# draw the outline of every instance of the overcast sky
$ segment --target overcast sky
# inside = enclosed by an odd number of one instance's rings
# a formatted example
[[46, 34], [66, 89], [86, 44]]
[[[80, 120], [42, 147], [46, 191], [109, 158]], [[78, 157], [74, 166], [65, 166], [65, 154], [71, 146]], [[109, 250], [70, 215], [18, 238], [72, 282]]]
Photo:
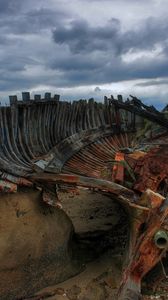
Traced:
[[168, 0], [46, 0], [0, 0], [0, 93], [1, 99], [5, 99], [8, 94], [18, 94], [22, 91], [30, 91], [32, 94], [49, 91], [62, 94], [62, 99], [74, 99], [94, 97], [101, 100], [104, 95], [121, 94], [126, 96], [132, 94], [141, 98], [147, 103], [151, 103], [159, 107], [168, 102]]

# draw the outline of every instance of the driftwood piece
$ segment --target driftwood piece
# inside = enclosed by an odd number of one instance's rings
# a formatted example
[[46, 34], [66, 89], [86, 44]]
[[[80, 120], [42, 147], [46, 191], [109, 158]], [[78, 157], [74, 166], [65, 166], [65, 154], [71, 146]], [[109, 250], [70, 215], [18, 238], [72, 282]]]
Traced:
[[113, 99], [109, 99], [111, 103], [117, 107], [119, 109], [124, 109], [143, 117], [164, 127], [168, 129], [168, 123], [166, 118], [165, 118], [163, 113], [161, 113], [154, 108], [144, 105], [140, 100], [135, 97], [134, 98], [132, 101], [125, 102], [121, 102], [117, 100]]
[[[52, 183], [63, 184], [65, 183], [79, 186], [84, 187], [96, 189], [108, 192], [117, 196], [122, 201], [127, 203], [125, 204], [132, 206], [137, 205], [134, 203], [136, 199], [136, 194], [131, 190], [125, 187], [113, 182], [105, 180], [87, 177], [75, 175], [67, 174], [56, 174], [40, 173], [36, 173], [38, 174], [31, 175], [30, 174], [29, 179], [35, 182]], [[145, 210], [149, 210], [145, 207], [144, 208]]]

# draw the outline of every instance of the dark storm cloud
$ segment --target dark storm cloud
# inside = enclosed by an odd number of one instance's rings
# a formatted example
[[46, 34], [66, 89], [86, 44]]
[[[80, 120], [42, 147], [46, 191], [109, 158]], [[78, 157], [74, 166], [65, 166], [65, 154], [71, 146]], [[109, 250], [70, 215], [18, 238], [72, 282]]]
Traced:
[[141, 50], [150, 50], [154, 49], [156, 44], [160, 43], [164, 44], [166, 39], [168, 39], [168, 33], [167, 35], [168, 29], [168, 24], [167, 19], [160, 20], [160, 19], [150, 17], [150, 18], [146, 19], [145, 22], [140, 25], [138, 29], [128, 31], [122, 35], [121, 34], [121, 38], [123, 41], [123, 50], [127, 50], [131, 48]]
[[98, 67], [87, 69], [82, 69], [77, 64], [75, 68], [65, 72], [65, 82], [67, 86], [83, 85], [96, 84], [102, 84], [127, 80], [131, 80], [145, 78], [155, 78], [157, 73], [157, 77], [168, 76], [168, 63], [164, 63], [159, 65], [155, 65], [151, 63], [146, 63], [140, 67], [138, 62], [128, 64], [124, 64], [120, 61], [113, 60], [113, 62], [109, 63], [105, 61], [102, 61], [102, 65]]
[[139, 53], [146, 51], [150, 52], [155, 51], [157, 45], [161, 45], [163, 49], [167, 42], [168, 22], [164, 20], [159, 20], [155, 18], [147, 18], [145, 22], [136, 28], [131, 30], [123, 31], [119, 19], [111, 19], [106, 25], [95, 27], [91, 26], [88, 22], [81, 20], [76, 20], [70, 23], [69, 26], [60, 26], [55, 29], [53, 33], [54, 42], [58, 45], [69, 48], [69, 56], [61, 60], [56, 59], [52, 61], [52, 68], [59, 69], [65, 72], [67, 80], [70, 84], [74, 84], [75, 81], [78, 84], [97, 84], [113, 82], [124, 80], [131, 80], [139, 78], [151, 78], [168, 76], [168, 62], [167, 57], [163, 57], [163, 52], [162, 52], [151, 58], [150, 56], [142, 57], [124, 61], [123, 56], [129, 52], [130, 57], [138, 52]]
[[35, 33], [38, 34], [41, 30], [46, 29], [44, 30], [53, 28], [59, 24], [65, 19], [63, 18], [68, 18], [67, 14], [64, 12], [58, 9], [55, 11], [51, 9], [47, 8], [43, 8], [39, 9], [36, 9], [21, 13], [17, 11], [11, 16], [8, 14], [3, 15], [0, 20], [0, 25], [1, 31], [6, 32], [4, 33], [23, 34], [31, 34]]
[[68, 55], [64, 57], [60, 58], [61, 57], [55, 58], [50, 63], [51, 70], [52, 69], [57, 69], [63, 71], [69, 72], [70, 71], [80, 70], [85, 71], [90, 70], [94, 70], [102, 67], [102, 61], [99, 60], [100, 56], [99, 57], [95, 56], [91, 56], [87, 55], [83, 56], [82, 54], [78, 54], [76, 55]]
[[40, 9], [32, 10], [27, 13], [26, 15], [27, 21], [34, 22], [38, 25], [39, 25], [39, 28], [52, 28], [52, 26], [56, 25], [61, 23], [62, 20], [63, 22], [65, 18], [68, 18], [68, 14], [65, 12], [57, 8], [57, 10], [55, 10], [48, 8], [42, 8]]
[[[5, 57], [0, 58], [0, 64], [1, 68], [0, 71], [1, 77], [5, 77], [8, 71], [11, 72], [13, 72], [24, 71], [26, 66], [27, 65], [32, 64], [30, 65], [36, 64], [36, 61], [30, 58], [27, 58], [23, 56], [19, 55], [16, 52], [15, 57], [15, 59], [13, 59], [13, 55], [11, 54], [6, 54]], [[15, 73], [14, 77], [16, 75]]]
[[18, 9], [19, 11], [21, 7], [23, 2], [22, 0], [0, 0], [0, 15], [7, 14], [7, 15], [18, 12]]
[[112, 19], [106, 26], [102, 27], [91, 27], [86, 21], [82, 20], [78, 20], [72, 21], [69, 27], [59, 26], [53, 33], [53, 37], [55, 42], [59, 44], [63, 44], [68, 45], [73, 53], [85, 52], [96, 51], [94, 50], [104, 51], [109, 48], [109, 42], [111, 45], [111, 49], [118, 48], [118, 37], [120, 30], [120, 21], [116, 19]]
[[0, 48], [2, 48], [2, 46], [10, 46], [11, 42], [5, 34], [1, 34], [0, 32]]
[[70, 49], [72, 53], [86, 52], [101, 51], [105, 51], [109, 50], [113, 52], [117, 55], [124, 53], [131, 49], [138, 50], [142, 50], [153, 49], [156, 43], [163, 42], [168, 38], [167, 31], [168, 33], [168, 22], [165, 20], [161, 21], [154, 18], [149, 18], [138, 28], [133, 30], [123, 31], [121, 30], [120, 21], [119, 19], [112, 19], [104, 26], [93, 27], [89, 25], [87, 21], [78, 20], [72, 21], [69, 27], [61, 26], [55, 29], [53, 36], [55, 43], [67, 45]]
[[168, 85], [168, 79], [163, 79], [161, 80], [149, 80], [145, 82], [141, 82], [136, 84], [135, 86], [143, 87], [147, 87], [161, 85]]

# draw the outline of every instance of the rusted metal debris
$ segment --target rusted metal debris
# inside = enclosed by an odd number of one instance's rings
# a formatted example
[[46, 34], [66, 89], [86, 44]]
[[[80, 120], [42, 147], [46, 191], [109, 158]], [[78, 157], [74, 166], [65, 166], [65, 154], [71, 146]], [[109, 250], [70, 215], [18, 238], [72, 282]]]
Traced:
[[4, 180], [0, 180], [0, 192], [3, 193], [13, 193], [17, 192], [17, 184], [15, 184], [11, 182]]
[[1, 192], [14, 192], [20, 186], [29, 186], [34, 185], [43, 190], [43, 199], [49, 205], [60, 206], [58, 189], [67, 184], [67, 189], [72, 190], [79, 186], [89, 188], [112, 195], [126, 207], [130, 213], [131, 226], [129, 254], [118, 295], [119, 300], [131, 300], [140, 299], [142, 279], [161, 259], [168, 248], [168, 203], [167, 199], [168, 177], [167, 155], [168, 151], [168, 121], [164, 112], [157, 111], [154, 107], [145, 105], [138, 99], [132, 96], [124, 102], [120, 94], [117, 99], [105, 97], [104, 103], [97, 103], [93, 99], [76, 101], [72, 103], [59, 101], [59, 95], [55, 95], [53, 99], [50, 93], [45, 93], [45, 98], [41, 99], [40, 95], [35, 95], [35, 99], [31, 101], [29, 93], [23, 93], [23, 101], [18, 101], [16, 96], [10, 96], [10, 107], [0, 107], [0, 176], [1, 180], [0, 185]]

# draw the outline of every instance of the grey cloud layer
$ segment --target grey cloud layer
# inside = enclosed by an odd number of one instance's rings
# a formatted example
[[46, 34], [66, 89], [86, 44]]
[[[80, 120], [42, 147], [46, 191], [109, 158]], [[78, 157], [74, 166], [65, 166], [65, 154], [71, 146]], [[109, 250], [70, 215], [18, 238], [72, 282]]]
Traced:
[[[151, 79], [151, 86], [156, 86], [160, 85], [164, 82], [164, 78], [168, 76], [168, 20], [167, 11], [162, 13], [163, 9], [162, 0], [160, 5], [161, 11], [157, 3], [159, 18], [152, 12], [152, 3], [156, 5], [157, 0], [150, 0], [148, 5], [146, 1], [141, 1], [141, 5], [148, 6], [151, 15], [145, 16], [135, 22], [133, 11], [131, 16], [133, 20], [131, 24], [129, 10], [127, 19], [122, 20], [122, 14], [127, 15], [127, 6], [133, 5], [134, 10], [140, 1], [128, 0], [126, 5], [124, 0], [112, 1], [106, 0], [102, 1], [96, 0], [89, 1], [79, 0], [74, 0], [71, 4], [66, 0], [50, 0], [46, 1], [42, 0], [0, 0], [0, 90], [4, 91], [28, 89], [32, 89], [38, 86], [52, 86], [64, 88], [71, 87], [89, 85], [98, 85], [125, 80], [144, 79]], [[89, 8], [94, 1], [96, 9], [104, 2], [104, 9], [102, 19], [99, 25], [95, 25], [91, 20], [91, 16], [92, 12], [89, 13]], [[117, 4], [122, 7], [121, 18], [117, 18], [113, 13], [113, 7], [116, 11]], [[142, 89], [150, 84], [149, 80], [146, 82], [138, 82], [137, 87]], [[82, 5], [88, 6], [88, 18], [83, 17]], [[108, 12], [108, 17], [106, 22], [106, 12]], [[154, 79], [160, 77], [160, 82]], [[109, 19], [109, 11], [111, 11], [111, 16]], [[101, 15], [99, 15], [99, 20], [101, 20]], [[130, 26], [126, 26], [130, 21]]]
[[18, 0], [14, 1], [13, 0], [9, 0], [3, 1], [5, 0], [0, 0], [0, 13], [1, 15], [6, 14], [8, 15], [16, 12], [21, 8], [22, 0]]
[[[66, 74], [72, 82], [75, 80], [81, 84], [97, 83], [99, 84], [107, 82], [140, 78], [150, 78], [168, 76], [168, 62], [167, 58], [164, 54], [164, 48], [167, 42], [168, 23], [164, 20], [159, 21], [158, 19], [152, 18], [148, 18], [146, 21], [134, 30], [124, 31], [121, 29], [121, 25], [119, 19], [112, 19], [104, 26], [94, 27], [89, 25], [89, 22], [78, 20], [71, 22], [69, 26], [61, 26], [54, 30], [53, 34], [53, 38], [56, 44], [58, 44], [69, 49], [69, 55], [62, 61], [53, 60], [53, 68], [58, 68], [66, 72]], [[131, 51], [132, 55], [133, 55], [141, 51], [154, 51], [159, 44], [163, 49], [154, 57], [143, 56], [131, 61], [124, 61], [123, 56]]]
[[109, 47], [109, 43], [111, 44], [111, 48], [119, 48], [118, 41], [118, 37], [120, 29], [120, 22], [116, 19], [112, 19], [107, 26], [94, 28], [89, 26], [87, 22], [83, 20], [76, 20], [71, 23], [69, 28], [63, 27], [58, 28], [53, 32], [54, 42], [61, 44], [67, 44], [70, 48], [73, 53], [88, 52], [97, 50], [102, 51], [106, 51]]
[[72, 22], [68, 28], [63, 26], [56, 29], [53, 33], [53, 37], [55, 42], [60, 44], [64, 44], [69, 46], [72, 53], [86, 52], [99, 50], [100, 51], [115, 50], [115, 54], [119, 55], [126, 52], [130, 49], [142, 50], [153, 49], [156, 43], [164, 42], [168, 37], [168, 24], [167, 20], [158, 20], [152, 17], [144, 21], [146, 22], [140, 25], [140, 27], [134, 30], [126, 31], [126, 32], [121, 30], [120, 21], [119, 19], [112, 19], [104, 26], [95, 28], [90, 26], [86, 21], [76, 20]]

